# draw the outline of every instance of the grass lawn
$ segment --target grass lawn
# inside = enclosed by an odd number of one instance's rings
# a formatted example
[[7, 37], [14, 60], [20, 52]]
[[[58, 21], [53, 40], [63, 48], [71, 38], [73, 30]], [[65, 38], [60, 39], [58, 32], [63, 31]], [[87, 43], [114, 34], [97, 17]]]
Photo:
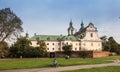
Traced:
[[120, 72], [120, 66], [111, 66], [107, 67], [100, 67], [96, 68], [84, 69], [77, 70], [67, 71], [61, 71], [64, 72]]
[[[53, 58], [24, 58], [22, 59], [0, 59], [0, 70], [15, 69], [20, 69], [35, 68], [50, 67], [52, 67], [50, 65], [52, 64]], [[57, 61], [60, 66], [65, 66], [78, 65], [93, 64], [98, 64], [111, 62], [109, 61], [112, 60], [120, 59], [120, 56], [109, 56], [111, 57], [96, 58], [88, 58], [84, 59], [80, 58], [71, 58], [67, 60], [64, 58], [57, 58]]]

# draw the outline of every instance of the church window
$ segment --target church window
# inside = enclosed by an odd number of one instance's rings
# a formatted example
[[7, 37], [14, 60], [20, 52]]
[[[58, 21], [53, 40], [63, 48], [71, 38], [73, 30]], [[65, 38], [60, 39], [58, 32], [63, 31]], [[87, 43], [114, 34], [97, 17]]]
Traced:
[[68, 41], [66, 44], [68, 45]]
[[49, 45], [49, 43], [46, 44]]
[[54, 50], [54, 48], [51, 49]]
[[79, 47], [79, 50], [81, 50], [81, 47]]
[[53, 44], [54, 46], [54, 43]]
[[76, 45], [77, 47], [77, 42]]
[[91, 33], [91, 37], [93, 37], [93, 33]]
[[89, 27], [92, 28], [92, 26]]
[[75, 48], [75, 52], [77, 49], [78, 48]]
[[91, 43], [91, 46], [93, 46], [93, 43]]
[[57, 49], [60, 51], [60, 48]]
[[60, 45], [60, 43], [57, 44]]

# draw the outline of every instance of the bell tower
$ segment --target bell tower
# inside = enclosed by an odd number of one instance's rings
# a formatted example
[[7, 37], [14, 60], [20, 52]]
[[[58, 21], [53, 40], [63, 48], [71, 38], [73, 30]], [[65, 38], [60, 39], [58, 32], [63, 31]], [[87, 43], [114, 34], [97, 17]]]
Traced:
[[68, 32], [68, 36], [73, 35], [74, 29], [75, 28], [71, 25], [73, 24], [72, 21], [72, 19], [69, 24]]

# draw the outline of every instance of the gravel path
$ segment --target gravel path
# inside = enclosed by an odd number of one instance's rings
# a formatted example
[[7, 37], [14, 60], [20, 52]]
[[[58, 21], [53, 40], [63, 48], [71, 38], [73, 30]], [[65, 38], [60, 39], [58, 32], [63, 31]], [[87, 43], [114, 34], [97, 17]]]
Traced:
[[120, 63], [116, 62], [113, 63], [101, 64], [88, 65], [84, 65], [70, 66], [63, 67], [49, 68], [42, 68], [30, 69], [26, 69], [12, 70], [8, 70], [0, 71], [1, 72], [56, 72], [68, 70], [73, 70], [80, 69], [93, 68], [97, 67], [110, 66], [120, 66]]

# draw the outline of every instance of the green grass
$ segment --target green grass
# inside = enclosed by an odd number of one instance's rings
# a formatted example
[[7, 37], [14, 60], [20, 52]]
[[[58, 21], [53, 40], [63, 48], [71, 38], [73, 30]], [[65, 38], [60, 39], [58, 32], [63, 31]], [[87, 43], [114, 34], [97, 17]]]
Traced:
[[100, 67], [96, 68], [84, 69], [77, 70], [67, 71], [61, 71], [64, 72], [120, 72], [120, 66], [111, 66], [107, 67]]
[[[50, 66], [52, 63], [53, 59], [51, 58], [24, 58], [26, 59], [22, 58], [24, 59], [7, 59], [9, 60], [5, 59], [7, 60], [2, 60], [1, 58], [0, 63], [0, 70], [15, 69], [22, 69], [35, 68], [50, 67], [52, 66]], [[109, 60], [113, 60], [120, 59], [120, 56], [113, 56], [109, 57], [97, 58], [88, 58], [84, 59], [80, 58], [71, 58], [67, 60], [64, 58], [57, 58], [57, 61], [60, 66], [66, 66], [79, 65], [94, 64], [98, 64], [112, 62]]]

